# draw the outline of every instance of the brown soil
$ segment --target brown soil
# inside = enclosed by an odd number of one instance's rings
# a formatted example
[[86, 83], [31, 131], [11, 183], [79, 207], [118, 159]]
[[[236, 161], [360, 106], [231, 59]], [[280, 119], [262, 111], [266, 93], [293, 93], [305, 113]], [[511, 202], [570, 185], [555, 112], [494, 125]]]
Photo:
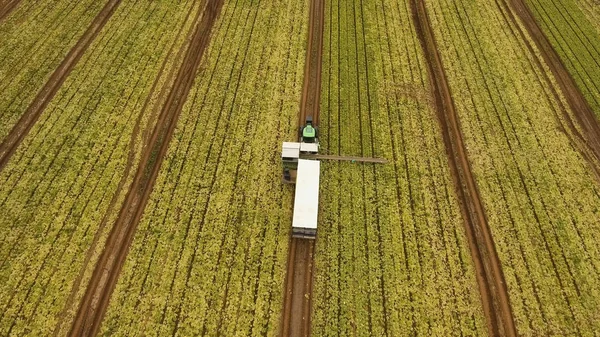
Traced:
[[137, 227], [151, 192], [184, 104], [191, 88], [205, 50], [210, 41], [211, 31], [223, 5], [223, 0], [209, 0], [204, 11], [199, 11], [191, 42], [186, 51], [182, 65], [177, 74], [173, 86], [161, 111], [150, 140], [145, 145], [141, 161], [118, 217], [110, 233], [103, 251], [95, 268], [68, 336], [95, 336], [98, 332], [109, 302], [110, 297], [114, 289]]
[[[513, 10], [535, 43], [541, 54], [545, 62], [550, 69], [559, 87], [574, 115], [577, 123], [582, 129], [586, 144], [598, 162], [600, 160], [600, 125], [593, 111], [576, 84], [574, 80], [560, 59], [560, 58], [539, 26], [530, 10], [523, 0], [504, 0]], [[519, 23], [515, 20], [513, 13], [507, 8], [510, 17], [518, 28], [520, 29]], [[596, 166], [597, 162], [588, 160], [592, 166]], [[577, 134], [579, 132], [573, 127], [570, 129]], [[566, 117], [569, 123], [571, 117], [567, 113]], [[598, 166], [593, 169], [598, 172]]]
[[320, 96], [321, 86], [321, 77], [323, 42], [324, 18], [324, 0], [311, 0], [309, 30], [307, 45], [307, 49], [301, 106], [300, 105], [299, 125], [304, 125], [306, 116], [312, 116], [314, 125], [318, 125], [319, 119]]
[[20, 0], [8, 0], [6, 1], [0, 2], [0, 22], [10, 14], [17, 6], [20, 2]]
[[54, 72], [13, 128], [0, 145], [0, 171], [4, 168], [17, 148], [23, 140], [62, 85], [67, 77], [73, 69], [89, 46], [112, 15], [122, 0], [109, 0], [92, 22], [83, 35]]
[[487, 322], [489, 332], [491, 336], [517, 336], [512, 310], [500, 262], [488, 224], [481, 198], [468, 159], [458, 118], [447, 79], [437, 47], [425, 5], [423, 0], [411, 0], [413, 18], [417, 33], [426, 57], [430, 81], [435, 98], [436, 111], [442, 131], [451, 170], [464, 219], [465, 231], [476, 271], [476, 277], [481, 295], [483, 309]]
[[[315, 244], [314, 240], [291, 238], [288, 260], [288, 267], [284, 297], [284, 309], [281, 328], [281, 336], [311, 336], [312, 289], [314, 260], [313, 256]], [[324, 19], [324, 0], [312, 0], [310, 6], [310, 17], [305, 66], [305, 70], [299, 118], [299, 126], [304, 125], [306, 116], [313, 116], [313, 125], [318, 126], [319, 118], [323, 41]]]
[[312, 290], [313, 260], [315, 241], [311, 240], [292, 238], [290, 248], [288, 259], [288, 266], [284, 304], [284, 319], [281, 332], [281, 336], [310, 336], [310, 314], [312, 303]]

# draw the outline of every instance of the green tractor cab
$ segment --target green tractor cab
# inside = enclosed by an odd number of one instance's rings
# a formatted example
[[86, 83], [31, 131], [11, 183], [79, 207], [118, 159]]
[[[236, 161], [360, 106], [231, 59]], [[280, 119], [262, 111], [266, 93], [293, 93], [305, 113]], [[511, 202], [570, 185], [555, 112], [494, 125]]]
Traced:
[[306, 119], [306, 122], [304, 127], [300, 127], [299, 133], [300, 141], [304, 143], [318, 143], [318, 128], [314, 126], [313, 125], [312, 116], [308, 116]]

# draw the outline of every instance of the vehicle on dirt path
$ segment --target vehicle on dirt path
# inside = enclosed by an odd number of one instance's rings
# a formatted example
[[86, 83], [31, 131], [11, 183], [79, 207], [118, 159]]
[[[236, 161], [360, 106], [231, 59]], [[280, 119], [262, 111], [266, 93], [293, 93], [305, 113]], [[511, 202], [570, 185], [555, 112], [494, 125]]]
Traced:
[[312, 116], [308, 116], [306, 119], [305, 125], [304, 127], [300, 127], [299, 132], [299, 136], [301, 143], [317, 143], [318, 145], [318, 129], [317, 127], [313, 125], [313, 121]]

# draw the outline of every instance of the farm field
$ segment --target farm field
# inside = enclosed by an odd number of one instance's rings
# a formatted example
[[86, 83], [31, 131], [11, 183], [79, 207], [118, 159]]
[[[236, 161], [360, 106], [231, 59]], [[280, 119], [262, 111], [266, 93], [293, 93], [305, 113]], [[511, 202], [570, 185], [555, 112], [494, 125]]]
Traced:
[[[596, 0], [493, 0], [489, 1], [415, 0], [0, 0], [0, 336], [197, 336], [600, 336], [600, 49], [600, 8]], [[281, 143], [311, 138], [298, 129], [310, 115], [318, 128], [319, 154], [302, 152], [300, 159], [321, 160], [317, 240], [291, 237], [295, 187], [282, 171]]]
[[0, 175], [0, 227], [3, 233], [0, 246], [1, 265], [0, 274], [0, 335], [44, 335], [68, 331], [70, 317], [77, 306], [105, 237], [108, 226], [114, 219], [118, 205], [132, 179], [130, 171], [139, 157], [139, 146], [148, 126], [153, 105], [159, 103], [161, 87], [168, 86], [169, 72], [178, 63], [176, 53], [186, 39], [182, 32], [193, 23], [189, 14], [199, 10], [198, 1], [157, 1], [149, 2], [123, 1], [114, 13], [112, 18], [84, 55]]
[[392, 163], [384, 165], [324, 162], [322, 170], [321, 217], [315, 259], [313, 336], [383, 335], [396, 336], [411, 334], [430, 336], [488, 335], [476, 283], [473, 264], [466, 241], [462, 220], [430, 92], [423, 54], [411, 22], [411, 10], [408, 2], [403, 4], [392, 1], [368, 2], [339, 0], [326, 2], [320, 128], [322, 136], [321, 151], [333, 154], [388, 158]]
[[[600, 8], [596, 2], [592, 0], [577, 0], [576, 3], [581, 11], [584, 13], [587, 18], [589, 23], [593, 25], [598, 33], [600, 33]], [[568, 10], [572, 10], [570, 7]]]
[[590, 167], [595, 163], [586, 161], [579, 150], [572, 129], [567, 126], [567, 120], [572, 112], [566, 108], [562, 96], [553, 94], [557, 89], [546, 69], [538, 66], [534, 55], [528, 49], [502, 2], [497, 1], [479, 5], [446, 1], [426, 2], [460, 119], [471, 164], [476, 177], [506, 281], [517, 332], [522, 335], [593, 335], [598, 329], [597, 310], [599, 303], [598, 247], [595, 243], [599, 234], [600, 200], [597, 182]]
[[34, 99], [37, 93], [73, 46], [104, 5], [104, 1], [85, 0], [81, 1], [48, 1], [41, 5], [38, 1], [24, 0], [6, 20], [0, 23], [0, 93], [0, 141], [6, 137], [19, 118]]
[[279, 150], [281, 142], [295, 138], [298, 108], [302, 85], [308, 14], [308, 2], [285, 0], [271, 1], [241, 0], [225, 2], [215, 33], [174, 133], [173, 138], [133, 242], [100, 331], [100, 335], [135, 335], [144, 331], [155, 331], [157, 335], [187, 336], [201, 334], [220, 336], [243, 335], [276, 335], [279, 329], [291, 218], [293, 189], [281, 183]]
[[600, 32], [585, 14], [588, 5], [583, 1], [527, 0], [526, 2], [548, 38], [559, 55], [597, 116], [600, 116]]

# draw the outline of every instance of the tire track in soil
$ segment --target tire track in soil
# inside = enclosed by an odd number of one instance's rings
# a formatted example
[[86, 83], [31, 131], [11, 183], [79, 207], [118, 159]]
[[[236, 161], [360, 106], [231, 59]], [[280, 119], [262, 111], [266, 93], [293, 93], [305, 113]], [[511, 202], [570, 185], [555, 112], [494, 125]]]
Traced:
[[[573, 113], [577, 123], [581, 128], [585, 136], [587, 145], [593, 153], [596, 160], [600, 161], [600, 126], [594, 112], [585, 98], [577, 86], [573, 78], [566, 68], [546, 36], [541, 29], [529, 8], [522, 0], [504, 0], [505, 4], [513, 10], [509, 11], [512, 22], [518, 27], [524, 26], [529, 35], [536, 45], [546, 64], [550, 69], [561, 91]], [[520, 22], [517, 22], [514, 13], [518, 17]], [[593, 165], [599, 165], [596, 163], [589, 163]]]
[[428, 73], [435, 98], [436, 110], [440, 124], [454, 182], [460, 202], [461, 210], [464, 216], [465, 230], [476, 272], [476, 277], [481, 295], [482, 305], [487, 322], [488, 330], [492, 336], [517, 336], [512, 310], [504, 277], [478, 189], [467, 156], [457, 115], [447, 79], [437, 47], [425, 5], [423, 0], [411, 0], [412, 15], [416, 31], [423, 49], [428, 68]]
[[[315, 240], [291, 238], [290, 240], [285, 287], [282, 323], [280, 331], [282, 337], [293, 336], [311, 336], [312, 289], [314, 264]], [[324, 0], [312, 0], [310, 4], [310, 15], [303, 87], [298, 125], [303, 125], [307, 116], [312, 116], [314, 125], [318, 126], [319, 120], [323, 43], [324, 17]]]
[[[43, 139], [34, 148], [20, 154], [20, 157], [16, 157], [17, 163], [22, 160], [27, 160], [26, 166], [30, 166], [34, 160], [42, 145], [48, 145], [49, 140], [54, 143], [53, 147], [57, 149], [52, 155], [55, 161], [58, 154], [62, 152], [65, 145], [66, 139], [63, 138], [53, 139], [49, 136], [59, 128], [65, 128], [67, 124], [61, 120], [56, 112], [61, 109], [56, 106], [52, 110], [47, 113], [44, 119], [35, 123], [51, 123], [51, 126], [45, 131], [40, 128], [30, 137]], [[67, 105], [75, 104], [84, 107], [89, 107], [93, 104], [92, 100], [101, 85], [97, 84], [92, 94], [86, 100], [79, 98], [74, 102], [75, 93], [66, 99], [66, 93], [76, 89], [77, 93], [81, 88], [81, 84], [76, 88], [74, 87], [75, 83], [71, 83], [61, 92], [63, 96], [55, 97], [59, 102], [63, 102]], [[91, 64], [97, 63], [100, 57], [111, 43], [116, 34], [112, 34], [103, 45], [99, 45], [102, 40], [97, 42], [100, 42], [87, 51], [98, 56], [93, 59], [88, 57], [81, 65], [82, 68], [86, 68]], [[84, 117], [83, 118], [81, 112], [70, 125], [72, 129], [88, 123], [90, 116]], [[12, 190], [23, 177], [27, 171], [23, 170], [15, 174], [19, 175], [13, 182]], [[124, 50], [124, 44], [119, 50], [115, 59], [117, 63], [119, 55], [125, 55], [130, 51], [130, 47]], [[53, 164], [47, 166], [45, 173], [39, 181], [47, 181], [46, 177], [49, 169]], [[10, 172], [8, 176], [2, 183], [7, 183], [15, 172]], [[105, 72], [102, 76], [99, 83], [103, 83], [109, 72]], [[8, 193], [0, 203], [1, 206], [6, 202], [10, 195]], [[126, 19], [130, 17], [131, 10], [125, 14]], [[122, 59], [118, 64], [117, 68], [121, 67], [124, 61]], [[84, 81], [88, 80], [89, 74], [85, 74]], [[34, 154], [27, 157], [25, 152], [30, 152]], [[78, 134], [75, 142], [79, 141], [80, 134]], [[72, 150], [71, 148], [66, 156], [69, 157]], [[31, 198], [36, 191], [34, 191], [30, 197]], [[51, 185], [54, 177], [50, 181]], [[36, 185], [36, 190], [40, 187]], [[131, 36], [131, 32], [127, 38]], [[63, 142], [59, 143], [60, 139]]]
[[292, 336], [311, 336], [311, 322], [310, 315], [312, 307], [312, 286], [314, 261], [313, 263], [315, 240], [292, 238], [288, 258], [288, 265], [286, 281], [286, 291], [284, 299], [284, 316], [281, 337]]
[[9, 0], [5, 3], [0, 4], [0, 22], [8, 16], [17, 6], [20, 2], [22, 0]]
[[[56, 171], [50, 179], [48, 173], [53, 166], [65, 146], [67, 146], [69, 150], [65, 158], [70, 157], [73, 149], [66, 143], [67, 139], [63, 137], [61, 144], [56, 143], [57, 152], [53, 156], [52, 162], [45, 169], [43, 176], [38, 181], [35, 188], [29, 196], [25, 204], [29, 205], [31, 202], [35, 202], [34, 196], [41, 187], [40, 182], [45, 181], [49, 181], [49, 182], [43, 192], [40, 192], [40, 200], [46, 198], [53, 199], [57, 194], [50, 195], [50, 197], [46, 197], [58, 174]], [[75, 123], [70, 127], [74, 128], [78, 125], [86, 125], [89, 121], [90, 115], [82, 119], [81, 114], [76, 119]], [[15, 181], [15, 185], [11, 186], [11, 191], [21, 179], [25, 172], [25, 170], [21, 170], [19, 177]], [[22, 230], [16, 240], [13, 241], [13, 246], [18, 244], [22, 235], [23, 235], [24, 230]], [[62, 171], [68, 160], [64, 159], [62, 163], [58, 171]], [[78, 133], [76, 138], [71, 144], [77, 143], [82, 135], [82, 133]], [[47, 143], [46, 137], [49, 134], [45, 134], [42, 142], [39, 143], [40, 147], [43, 144]], [[91, 102], [91, 97], [82, 105], [87, 107]], [[4, 200], [0, 204], [3, 205], [9, 198], [10, 194], [7, 194]], [[40, 148], [36, 147], [32, 152], [36, 154], [38, 153]], [[35, 155], [31, 157], [26, 166], [29, 166]], [[0, 264], [0, 269], [6, 261], [3, 260]], [[45, 231], [44, 235], [48, 235], [49, 227]], [[105, 74], [100, 82], [104, 81], [107, 75]], [[56, 108], [49, 113], [49, 115], [53, 115]], [[33, 137], [37, 137], [39, 135], [40, 129]], [[83, 66], [87, 65], [89, 60], [86, 60]], [[11, 252], [15, 247], [10, 247]], [[33, 207], [39, 206], [37, 203]], [[6, 183], [9, 178], [3, 182]], [[98, 85], [95, 90], [99, 89]], [[4, 244], [4, 242], [0, 242], [0, 244]], [[121, 63], [117, 68], [121, 66], [122, 62]], [[95, 96], [93, 94], [89, 97]], [[31, 217], [30, 219], [26, 221], [31, 221]], [[55, 123], [52, 128], [57, 124]], [[72, 87], [68, 87], [69, 90]], [[71, 104], [70, 100], [68, 104]], [[112, 156], [112, 151], [110, 156]]]
[[[99, 242], [101, 235], [108, 224], [109, 216], [113, 211], [119, 199], [120, 193], [114, 193], [110, 201], [109, 206], [94, 237], [91, 245], [86, 251], [84, 262], [77, 277], [75, 282], [71, 288], [70, 294], [58, 317], [60, 317], [52, 335], [56, 337], [60, 333], [69, 309], [73, 307], [76, 294], [83, 279], [85, 271], [91, 260], [93, 254]], [[121, 191], [124, 187], [133, 167], [136, 153], [135, 141], [141, 133], [142, 143], [148, 143], [149, 135], [146, 129], [142, 130], [142, 118], [144, 114], [140, 113], [137, 118], [130, 141], [128, 145], [129, 151], [127, 161], [117, 187], [116, 191]], [[161, 67], [141, 110], [146, 111], [156, 90], [163, 73], [165, 72], [167, 63], [173, 53], [177, 41], [183, 32], [185, 24], [191, 16], [194, 6], [191, 6], [189, 11], [170, 48], [164, 61], [162, 62]], [[172, 68], [169, 73], [165, 83], [173, 83], [176, 68]], [[166, 85], [161, 88], [157, 101], [162, 102], [166, 94], [167, 87]], [[158, 114], [158, 110], [155, 106], [152, 110], [149, 120], [154, 120]], [[175, 60], [180, 60], [184, 50], [180, 48], [175, 57]], [[192, 36], [187, 36], [188, 41]]]
[[[507, 196], [510, 190], [516, 188], [522, 188], [523, 185], [515, 186], [513, 182], [509, 181], [508, 185], [499, 184], [504, 207], [508, 209], [508, 205]], [[501, 183], [502, 180], [496, 169], [499, 165], [508, 165], [504, 159], [500, 164], [492, 163], [495, 171], [495, 179]], [[516, 233], [515, 220], [513, 214], [507, 213], [512, 227], [511, 232]], [[516, 255], [521, 256], [525, 256], [525, 255], [522, 245], [519, 243]], [[484, 132], [482, 135], [484, 140], [485, 147], [489, 147], [491, 142]], [[516, 276], [518, 289], [522, 292], [522, 285], [525, 281]], [[537, 304], [541, 305], [540, 298], [535, 287], [534, 286], [533, 290], [536, 301]], [[478, 127], [482, 127], [483, 120], [476, 114]], [[483, 71], [478, 60], [475, 64], [480, 73]], [[487, 85], [483, 85], [486, 87], [486, 91], [491, 99], [491, 92]], [[494, 109], [496, 118], [500, 118], [499, 113], [495, 107]], [[515, 268], [511, 257], [509, 264], [511, 268]], [[529, 264], [526, 260], [525, 263], [526, 270], [530, 270]], [[469, 85], [468, 94], [472, 96], [472, 92]], [[471, 96], [471, 104], [476, 107], [476, 105]], [[462, 30], [467, 35], [467, 31], [463, 25]], [[459, 59], [459, 54], [455, 51], [456, 58]], [[456, 12], [458, 15], [458, 8], [454, 6]], [[469, 41], [470, 48], [474, 48], [474, 47]], [[455, 24], [454, 29], [459, 29]], [[523, 211], [519, 212], [523, 217]], [[466, 51], [463, 47], [463, 52], [467, 52]], [[522, 301], [522, 305], [526, 305]], [[505, 134], [505, 139], [508, 139]], [[518, 180], [522, 183], [524, 181]]]
[[524, 45], [532, 55], [532, 60], [528, 60], [531, 67], [540, 69], [540, 74], [536, 73], [538, 83], [543, 87], [544, 82], [548, 84], [549, 94], [545, 89], [544, 91], [547, 101], [552, 102], [551, 94], [564, 118], [564, 123], [559, 116], [556, 110], [554, 110], [556, 120], [560, 129], [566, 136], [569, 140], [574, 151], [578, 151], [584, 158], [592, 170], [597, 181], [600, 182], [600, 165], [597, 164], [595, 155], [592, 148], [588, 146], [585, 138], [577, 128], [573, 119], [569, 112], [569, 108], [562, 102], [560, 94], [550, 78], [548, 73], [544, 70], [544, 61], [540, 59], [534, 48], [531, 44], [521, 26], [517, 25], [513, 14], [505, 1], [496, 0], [496, 5], [503, 15], [505, 20], [513, 22], [516, 26], [511, 31], [514, 37], [521, 40]]
[[[437, 182], [433, 179], [431, 187], [435, 190], [435, 210], [438, 220], [434, 222], [437, 224], [438, 229], [444, 249], [444, 261], [449, 261], [451, 253], [448, 253], [448, 246], [453, 244], [451, 239], [454, 239], [454, 243], [455, 247], [460, 247], [459, 242], [461, 235], [455, 226], [452, 232], [453, 237], [446, 239], [442, 217], [443, 212], [439, 205], [445, 204], [450, 205], [451, 203], [449, 194], [451, 193], [445, 183], [442, 183], [444, 187], [440, 188]], [[441, 158], [437, 158], [437, 160], [427, 159], [427, 170], [431, 175], [437, 167], [443, 167], [448, 164]], [[414, 66], [409, 59], [410, 69], [410, 77], [412, 82], [418, 81], [422, 88], [427, 88], [427, 82], [420, 76], [416, 79], [413, 69]], [[432, 109], [435, 109], [433, 97], [428, 94], [417, 96], [417, 99], [423, 101], [425, 105]], [[414, 52], [418, 54], [421, 47], [415, 34], [410, 34], [414, 47]], [[465, 269], [465, 262], [462, 254], [459, 254], [460, 266], [460, 277], [468, 273]], [[452, 286], [452, 293], [453, 305], [456, 306], [458, 302], [457, 298], [456, 289]], [[426, 125], [424, 124], [423, 120], [419, 118], [420, 133], [425, 134]], [[453, 319], [461, 324], [461, 319], [457, 312], [449, 314]], [[426, 71], [418, 61], [416, 67], [419, 73]], [[435, 136], [434, 143], [436, 148], [440, 147], [439, 139]], [[452, 268], [447, 268], [450, 278], [456, 278], [453, 274]], [[475, 314], [470, 315], [471, 321], [476, 322]], [[406, 4], [406, 10], [410, 13], [410, 4]], [[409, 48], [405, 46], [406, 53], [409, 54]], [[439, 307], [443, 307], [440, 298]], [[461, 329], [460, 336], [462, 337], [463, 333]], [[432, 226], [428, 222], [427, 226]]]
[[320, 93], [321, 89], [321, 76], [323, 44], [324, 14], [324, 0], [311, 0], [310, 13], [309, 32], [305, 68], [303, 88], [301, 104], [300, 108], [299, 125], [303, 125], [305, 121], [305, 117], [309, 116], [313, 116], [313, 124], [318, 126], [319, 122]]
[[[526, 38], [524, 33], [520, 27], [516, 26], [520, 36], [523, 38], [527, 47], [533, 54], [533, 58], [535, 62], [540, 68], [544, 78], [548, 83], [551, 90], [552, 91], [557, 102], [566, 119], [570, 118], [566, 108], [562, 103], [559, 96], [547, 75], [543, 70], [542, 63], [544, 62], [537, 57], [536, 58], [534, 50]], [[581, 139], [581, 143], [576, 141], [580, 139], [575, 139], [565, 130], [561, 120], [557, 117], [558, 124], [563, 130], [569, 139], [574, 150], [578, 151], [574, 148], [579, 146], [579, 150], [590, 166], [595, 171], [598, 167], [594, 165], [593, 159], [589, 157], [587, 151], [591, 150], [584, 144], [584, 141], [580, 133], [573, 127], [572, 131], [577, 137]], [[579, 296], [580, 292], [579, 287], [574, 278], [572, 269], [566, 261], [565, 249], [563, 248], [555, 233], [555, 239], [558, 243], [559, 248], [561, 249], [563, 258], [564, 259], [576, 292]], [[564, 199], [563, 192], [563, 188], [559, 182], [555, 172], [549, 165], [548, 168], [563, 199], [563, 204], [567, 206], [568, 202]], [[507, 4], [503, 3], [503, 8], [496, 0], [497, 6], [502, 13], [506, 12], [509, 17], [514, 17]], [[583, 242], [583, 239], [580, 231], [576, 225], [578, 221], [571, 215], [571, 221], [579, 239]], [[547, 203], [541, 200], [545, 216], [549, 218], [548, 207]], [[540, 136], [536, 134], [535, 135], [538, 145], [541, 149]], [[585, 244], [581, 247], [583, 247], [585, 254], [589, 256], [589, 251]], [[507, 19], [505, 14], [504, 17], [505, 21], [516, 25], [517, 22]], [[542, 149], [542, 154], [544, 158], [549, 158], [548, 154]], [[523, 178], [521, 178], [524, 187], [526, 191], [528, 190]], [[530, 194], [536, 194], [534, 193], [527, 192], [528, 197], [531, 199]], [[597, 268], [594, 268], [594, 272], [598, 275]], [[572, 127], [572, 120], [569, 126]], [[511, 124], [513, 129], [515, 129], [514, 125]], [[537, 80], [541, 83], [541, 78]], [[528, 125], [532, 125], [531, 120]], [[537, 181], [534, 186], [538, 185]], [[517, 146], [521, 146], [519, 142]], [[551, 219], [549, 223], [553, 223]], [[567, 298], [567, 304], [569, 301]]]
[[85, 52], [115, 11], [121, 2], [121, 0], [109, 0], [90, 25], [74, 47], [69, 52], [65, 58], [51, 76], [13, 128], [0, 145], [0, 172], [4, 168], [18, 147], [62, 85], [70, 73], [77, 64]]
[[212, 28], [223, 6], [224, 0], [209, 0], [204, 10], [199, 10], [193, 35], [185, 54], [184, 59], [175, 79], [174, 84], [161, 111], [149, 142], [145, 143], [143, 155], [132, 184], [128, 192], [118, 217], [110, 233], [103, 251], [95, 268], [68, 336], [95, 336], [98, 332], [121, 269], [126, 257], [136, 229], [151, 192], [177, 123], [178, 119], [190, 90], [204, 53], [210, 41]]
[[[530, 206], [533, 207], [533, 202], [531, 196], [537, 192], [531, 192], [531, 191], [527, 184], [523, 174], [524, 174], [521, 168], [517, 168], [519, 171], [519, 177], [517, 189], [523, 189], [526, 193]], [[555, 275], [558, 280], [561, 292], [565, 301], [567, 302], [571, 315], [574, 315], [572, 307], [566, 294], [565, 295], [564, 285], [565, 281], [561, 279], [559, 275], [557, 274]], [[497, 0], [496, 1], [498, 9], [502, 14], [507, 23], [511, 24], [505, 13], [508, 13], [508, 15], [512, 15], [512, 14], [506, 4], [500, 5]], [[544, 247], [549, 254], [551, 251], [548, 243], [549, 241], [546, 232], [543, 228], [538, 226], [538, 228], [543, 239]], [[508, 139], [506, 128], [510, 130], [514, 133], [515, 127], [514, 123], [511, 120], [510, 116], [508, 116], [508, 123], [511, 126], [505, 126], [501, 120], [499, 119], [505, 134], [505, 139]], [[534, 216], [536, 220], [536, 224], [540, 222], [539, 217], [544, 215], [548, 218], [548, 207], [544, 201], [542, 201], [544, 212], [538, 214], [534, 209]], [[564, 112], [565, 108], [561, 102], [560, 98], [551, 84], [549, 87], [552, 91], [555, 97], [561, 108], [565, 114], [566, 118], [570, 118], [569, 115]], [[533, 50], [521, 29], [518, 29], [523, 42], [532, 53], [532, 55], [535, 55], [535, 51]], [[538, 305], [541, 305], [540, 298], [537, 292], [535, 286], [533, 290]], [[566, 135], [570, 138], [570, 134], [566, 132], [558, 115], [556, 118]], [[516, 159], [514, 157], [514, 151], [511, 144], [507, 143], [511, 153], [513, 154], [512, 160], [516, 163]], [[503, 186], [500, 185], [503, 194], [504, 204], [507, 204], [506, 197], [506, 193]], [[536, 57], [532, 57], [539, 68], [543, 68], [540, 62], [542, 62]], [[556, 262], [553, 257], [550, 257], [553, 265], [553, 269], [557, 270]], [[570, 280], [574, 280], [573, 273], [567, 263], [567, 268], [571, 276]], [[514, 220], [513, 216], [509, 214], [510, 220], [513, 225], [513, 231], [517, 231], [514, 227]], [[525, 281], [519, 279], [517, 275], [517, 281], [519, 289], [521, 289], [521, 283]], [[565, 258], [564, 250], [559, 242], [559, 249], [561, 250], [563, 259]], [[497, 93], [500, 94], [498, 87], [494, 80], [492, 79], [495, 88]], [[541, 146], [538, 135], [536, 133], [535, 138], [537, 139], [538, 147]], [[549, 81], [546, 73], [542, 70], [542, 75], [544, 76], [545, 80]], [[574, 283], [575, 291], [579, 294], [578, 284]], [[523, 250], [520, 244], [519, 247], [520, 255], [523, 256]], [[556, 179], [554, 171], [550, 168], [550, 171], [553, 176], [555, 181]], [[518, 38], [512, 28], [511, 29], [512, 35], [518, 39]], [[540, 306], [540, 310], [542, 317], [544, 317], [544, 313], [542, 308]], [[551, 101], [550, 95], [546, 92], [546, 98]], [[528, 271], [530, 268], [527, 262], [524, 262]], [[496, 178], [499, 182], [501, 179], [496, 172]], [[534, 185], [537, 189], [538, 184], [534, 178]], [[506, 112], [508, 111], [505, 104], [503, 102], [504, 110]], [[515, 188], [511, 181], [510, 185], [514, 187], [509, 186], [508, 189]], [[538, 81], [541, 85], [542, 81], [538, 74]], [[530, 66], [535, 67], [530, 59], [529, 61]], [[542, 149], [542, 154], [545, 159], [547, 155], [546, 155]], [[532, 127], [531, 121], [527, 118], [530, 127]], [[582, 144], [572, 143], [573, 147]], [[477, 63], [480, 71], [482, 71], [478, 61]], [[497, 118], [500, 118], [498, 114], [500, 112], [496, 111]], [[486, 143], [488, 142], [485, 135], [483, 135]], [[519, 139], [517, 141], [517, 146], [520, 147]], [[554, 240], [558, 240], [555, 233]], [[531, 173], [531, 169], [528, 164], [527, 166]], [[480, 45], [479, 40], [475, 44]], [[507, 262], [511, 265], [513, 265], [511, 261]], [[488, 86], [487, 91], [491, 94]], [[558, 185], [556, 186], [560, 189], [562, 188]], [[519, 96], [522, 102], [523, 98]], [[584, 250], [587, 252], [586, 248], [584, 246]], [[576, 133], [577, 129], [572, 132]], [[557, 111], [554, 111], [556, 116]], [[473, 101], [472, 104], [476, 104]], [[523, 214], [521, 211], [521, 217]], [[581, 152], [585, 155], [583, 151]], [[495, 52], [499, 52], [498, 50]], [[573, 142], [574, 140], [570, 140]]]
[[[151, 266], [154, 261], [154, 254], [157, 248], [158, 241], [154, 243], [150, 260], [145, 268], [144, 277], [134, 309], [136, 311], [141, 301], [141, 297], [145, 291], [146, 284]], [[204, 107], [206, 99], [206, 94], [211, 87], [216, 67], [223, 51], [223, 46], [221, 46], [217, 58], [216, 66], [211, 69], [207, 70], [211, 75], [208, 81], [208, 86], [206, 90], [203, 94], [196, 93], [192, 99], [192, 106], [194, 106], [198, 96], [202, 96], [202, 103], [200, 106]], [[168, 168], [168, 175], [175, 174], [178, 178], [175, 187], [179, 186], [183, 164], [177, 169], [173, 163], [171, 163]], [[197, 195], [188, 196], [191, 180], [186, 183], [185, 190], [184, 199], [191, 198], [196, 201], [191, 209], [195, 210], [197, 205], [198, 199]], [[166, 307], [169, 301], [170, 296], [165, 303], [162, 311], [161, 320], [161, 325], [164, 321], [166, 312]], [[207, 138], [207, 132], [205, 129], [201, 134], [200, 139], [210, 139], [214, 138], [214, 134]], [[231, 22], [231, 20], [225, 29], [222, 21], [219, 27], [218, 30], [224, 29], [228, 32]], [[147, 232], [142, 239], [142, 247], [149, 241]], [[187, 238], [191, 222], [191, 218], [186, 224], [186, 232], [185, 237]], [[188, 153], [191, 145], [187, 144], [186, 152], [184, 163], [189, 159]], [[200, 157], [196, 156], [193, 158], [194, 166], [198, 166], [199, 158]], [[195, 123], [191, 133], [195, 135], [198, 127], [198, 123]], [[155, 217], [157, 208], [154, 208], [150, 216], [151, 218]], [[174, 285], [174, 279], [173, 279], [170, 287], [169, 294], [172, 294], [172, 289]], [[128, 283], [128, 289], [132, 288], [132, 277]], [[186, 133], [187, 127], [189, 125], [185, 124], [183, 129], [183, 133]], [[161, 194], [164, 192], [165, 186], [163, 185], [159, 193]], [[179, 59], [183, 49], [180, 50], [176, 59]], [[162, 219], [162, 224], [164, 225], [166, 218], [166, 214]], [[178, 152], [180, 144], [178, 144], [175, 152]], [[188, 38], [189, 40], [193, 31], [190, 31]], [[172, 202], [173, 194], [171, 194], [170, 204]], [[181, 248], [178, 256], [181, 257]], [[168, 83], [172, 83], [171, 79], [169, 79]], [[200, 109], [199, 114], [202, 113], [202, 109]], [[175, 169], [178, 172], [174, 173]], [[179, 259], [177, 263], [179, 265]]]
[[[25, 50], [21, 50], [19, 53], [27, 57], [21, 57], [12, 64], [10, 68], [4, 77], [10, 80], [0, 86], [0, 91], [4, 91], [9, 86], [13, 84], [18, 78], [25, 65], [30, 64], [32, 58], [39, 54], [40, 50], [47, 46], [51, 38], [52, 34], [47, 34], [43, 39], [39, 39], [29, 45]], [[73, 5], [72, 7], [66, 7], [51, 19], [52, 24], [44, 28], [45, 32], [55, 31], [61, 27], [70, 16], [77, 6]], [[50, 59], [52, 63], [60, 61], [61, 55], [60, 53], [54, 54], [47, 52], [44, 59], [40, 64], [47, 64]], [[23, 45], [18, 46], [15, 44], [0, 62], [0, 64], [6, 64], [9, 57], [15, 55], [15, 49]], [[26, 86], [28, 85], [43, 68], [41, 67], [27, 78]], [[77, 38], [77, 34], [71, 35], [73, 36], [68, 37], [70, 46], [72, 40]], [[16, 96], [8, 106], [10, 107], [20, 97]], [[86, 12], [90, 11], [93, 6], [93, 3], [86, 8]], [[38, 19], [32, 18], [33, 22]]]

